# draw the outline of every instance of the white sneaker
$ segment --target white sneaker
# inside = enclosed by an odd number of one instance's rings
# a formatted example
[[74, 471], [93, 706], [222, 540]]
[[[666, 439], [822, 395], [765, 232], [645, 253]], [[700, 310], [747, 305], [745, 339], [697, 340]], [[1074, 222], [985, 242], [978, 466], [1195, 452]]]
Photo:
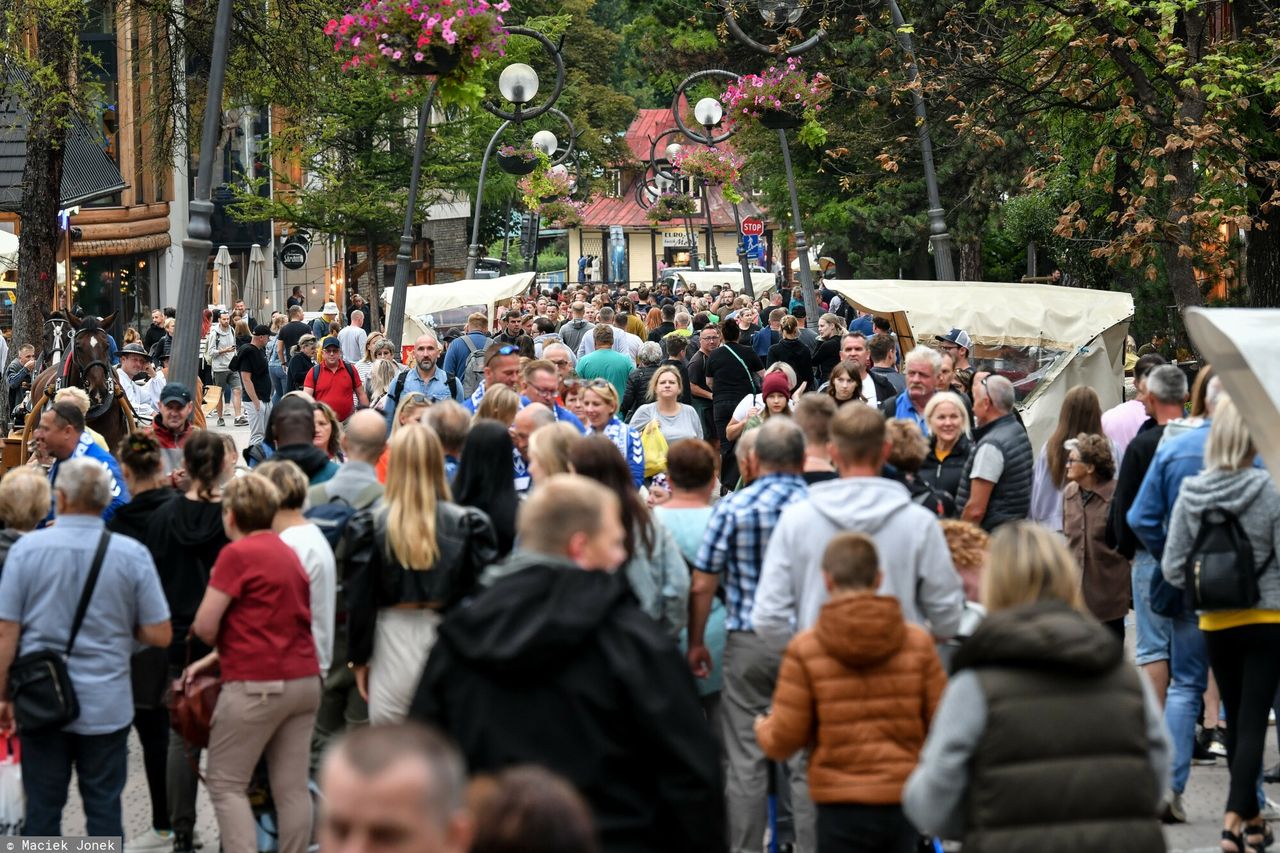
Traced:
[[125, 853], [169, 853], [173, 847], [173, 832], [160, 832], [153, 828], [127, 842], [124, 847]]
[[1272, 821], [1280, 819], [1280, 805], [1269, 797], [1266, 797], [1264, 805], [1260, 810], [1261, 816], [1268, 821]]

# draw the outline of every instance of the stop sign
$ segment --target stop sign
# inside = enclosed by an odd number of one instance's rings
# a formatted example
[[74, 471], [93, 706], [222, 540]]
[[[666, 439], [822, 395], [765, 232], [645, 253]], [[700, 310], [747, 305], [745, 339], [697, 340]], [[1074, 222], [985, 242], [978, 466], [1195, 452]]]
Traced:
[[764, 221], [756, 217], [748, 217], [743, 220], [741, 224], [741, 233], [745, 236], [762, 236], [765, 230]]

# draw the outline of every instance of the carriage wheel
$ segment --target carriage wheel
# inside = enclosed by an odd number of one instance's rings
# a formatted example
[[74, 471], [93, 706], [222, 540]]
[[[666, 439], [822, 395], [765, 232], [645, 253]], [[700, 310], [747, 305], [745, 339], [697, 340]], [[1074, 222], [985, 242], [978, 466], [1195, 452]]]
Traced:
[[33, 431], [38, 423], [44, 407], [48, 399], [48, 395], [42, 394], [33, 404], [32, 411], [25, 417], [22, 435], [22, 441], [19, 453], [20, 465], [25, 465], [29, 460], [30, 455], [29, 449]]

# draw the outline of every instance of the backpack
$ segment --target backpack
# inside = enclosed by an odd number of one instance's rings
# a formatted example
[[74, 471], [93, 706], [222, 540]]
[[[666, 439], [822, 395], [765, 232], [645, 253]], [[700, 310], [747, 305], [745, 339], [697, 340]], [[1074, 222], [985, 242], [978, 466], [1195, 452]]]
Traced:
[[354, 504], [341, 497], [329, 497], [324, 483], [313, 486], [308, 490], [308, 500], [311, 505], [304, 513], [304, 517], [316, 525], [320, 530], [333, 551], [337, 552], [349, 521], [357, 512], [375, 503], [382, 496], [382, 485], [377, 483], [371, 483], [363, 488], [356, 496]]
[[463, 335], [462, 339], [469, 352], [462, 373], [462, 393], [468, 397], [472, 395], [483, 380], [484, 362], [484, 349], [478, 348], [472, 340], [469, 333]]
[[1276, 556], [1274, 550], [1261, 566], [1255, 569], [1253, 549], [1247, 534], [1236, 517], [1223, 509], [1209, 509], [1202, 518], [1200, 528], [1184, 568], [1186, 604], [1195, 610], [1212, 611], [1249, 609], [1256, 606], [1260, 597], [1258, 578]]
[[[385, 395], [383, 399], [394, 402], [394, 406], [398, 406], [403, 394], [409, 373], [416, 368], [410, 368], [410, 370], [401, 371], [394, 384], [392, 391]], [[459, 387], [457, 378], [446, 373], [446, 381], [451, 397], [456, 400], [459, 398]]]
[[[354, 396], [357, 390], [360, 386], [360, 382], [351, 364], [344, 360], [343, 364], [346, 369], [351, 382], [351, 392]], [[312, 389], [314, 393], [319, 394], [319, 381], [322, 365], [317, 364], [313, 366], [311, 373]]]

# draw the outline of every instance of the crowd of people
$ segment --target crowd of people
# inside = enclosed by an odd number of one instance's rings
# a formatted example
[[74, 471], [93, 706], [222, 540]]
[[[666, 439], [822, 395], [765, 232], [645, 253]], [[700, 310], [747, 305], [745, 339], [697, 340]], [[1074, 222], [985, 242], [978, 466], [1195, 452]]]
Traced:
[[[1261, 469], [1243, 418], [1206, 365], [1194, 380], [1153, 352], [1137, 361], [1132, 398], [1105, 412], [1094, 388], [1072, 388], [1049, 440], [1037, 453], [1018, 415], [1016, 386], [985, 366], [963, 328], [904, 349], [884, 322], [822, 293], [824, 312], [812, 331], [797, 299], [674, 291], [666, 285], [624, 293], [600, 287], [517, 299], [494, 319], [473, 313], [455, 338], [421, 334], [406, 361], [356, 303], [343, 315], [332, 302], [310, 323], [298, 303], [260, 325], [242, 307], [210, 313], [201, 353], [208, 380], [193, 388], [163, 378], [173, 323], [163, 312], [118, 357], [142, 424], [114, 448], [96, 441], [73, 389], [64, 389], [39, 419], [33, 462], [0, 480], [0, 723], [11, 725], [22, 687], [8, 677], [27, 655], [74, 640], [65, 661], [80, 713], [64, 727], [21, 731], [27, 834], [59, 835], [72, 769], [77, 772], [90, 835], [120, 836], [130, 728], [137, 730], [152, 810], [150, 831], [127, 840], [130, 853], [197, 849], [197, 785], [207, 786], [224, 851], [250, 853], [268, 824], [281, 851], [391, 848], [419, 851], [764, 850], [771, 839], [804, 851], [913, 851], [923, 836], [962, 841], [965, 850], [1163, 851], [1160, 820], [1179, 821], [1191, 763], [1226, 757], [1231, 779], [1220, 844], [1224, 853], [1261, 850], [1272, 841], [1261, 782], [1266, 722], [1280, 683], [1280, 492]], [[204, 744], [170, 727], [165, 691], [215, 673], [221, 685]], [[227, 407], [251, 437], [240, 449], [225, 430]], [[1221, 590], [1225, 564], [1239, 564], [1242, 590]]]

